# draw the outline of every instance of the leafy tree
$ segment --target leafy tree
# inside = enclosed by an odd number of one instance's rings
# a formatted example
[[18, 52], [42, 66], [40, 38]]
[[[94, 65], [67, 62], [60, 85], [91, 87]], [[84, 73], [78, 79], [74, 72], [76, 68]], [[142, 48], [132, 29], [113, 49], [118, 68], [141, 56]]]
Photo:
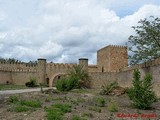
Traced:
[[147, 74], [145, 75], [143, 80], [140, 80], [140, 72], [137, 68], [135, 71], [134, 69], [133, 78], [132, 84], [134, 86], [132, 87], [127, 90], [127, 94], [130, 99], [131, 101], [132, 99], [132, 104], [137, 108], [142, 109], [146, 109], [150, 108], [151, 104], [157, 100], [157, 99], [153, 90], [152, 89], [152, 78], [151, 74]]
[[152, 16], [151, 16], [147, 19], [141, 20], [137, 23], [141, 24], [138, 26], [134, 26], [132, 27], [135, 31], [136, 34], [129, 37], [129, 51], [131, 51], [133, 55], [129, 56], [130, 60], [130, 64], [135, 64], [145, 62], [149, 60], [153, 60], [160, 57], [160, 18], [156, 18]]

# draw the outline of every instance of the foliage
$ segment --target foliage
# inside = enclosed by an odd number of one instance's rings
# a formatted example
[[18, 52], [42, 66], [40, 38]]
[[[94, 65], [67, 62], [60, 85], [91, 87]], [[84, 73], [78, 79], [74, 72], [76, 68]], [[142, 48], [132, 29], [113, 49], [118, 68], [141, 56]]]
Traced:
[[116, 80], [115, 82], [108, 84], [101, 85], [103, 86], [101, 87], [102, 89], [100, 92], [101, 95], [107, 95], [111, 92], [113, 92], [111, 91], [119, 87], [118, 82]]
[[91, 106], [87, 109], [97, 112], [101, 113], [99, 112], [101, 112], [101, 108], [100, 108], [96, 106]]
[[73, 89], [88, 88], [90, 84], [88, 74], [83, 68], [83, 67], [79, 65], [75, 65], [74, 67], [73, 65], [73, 68], [69, 70], [68, 75], [68, 76], [56, 81], [56, 88], [60, 91], [68, 91]]
[[132, 87], [127, 90], [127, 94], [130, 99], [131, 101], [132, 99], [133, 105], [137, 108], [142, 109], [146, 109], [150, 108], [151, 104], [156, 100], [156, 98], [155, 94], [152, 89], [152, 76], [149, 74], [147, 74], [145, 75], [143, 80], [140, 80], [140, 72], [137, 68], [135, 71], [134, 69], [133, 78], [133, 82], [132, 80], [133, 87]]
[[63, 115], [68, 112], [71, 112], [71, 106], [68, 104], [64, 104], [56, 103], [58, 104], [53, 104], [51, 107], [47, 108], [46, 109], [47, 115], [47, 119], [50, 120], [63, 120]]
[[57, 90], [62, 91], [67, 91], [71, 90], [71, 86], [69, 84], [69, 79], [65, 78], [63, 78], [61, 79], [56, 81], [56, 86]]
[[118, 112], [118, 104], [116, 102], [112, 101], [109, 105], [108, 103], [108, 110], [111, 112]]
[[84, 118], [82, 118], [76, 115], [73, 115], [71, 119], [72, 120], [87, 120]]
[[130, 58], [130, 64], [144, 63], [145, 62], [149, 60], [152, 60], [160, 57], [160, 18], [156, 18], [152, 16], [151, 17], [147, 19], [141, 20], [137, 23], [141, 24], [138, 26], [134, 26], [133, 29], [134, 29], [136, 34], [129, 37], [129, 51], [133, 53], [135, 53], [131, 56], [129, 56]]
[[86, 117], [93, 118], [94, 117], [92, 113], [83, 113], [82, 117]]
[[8, 100], [8, 102], [13, 103], [15, 103], [19, 101], [17, 96], [10, 96]]
[[26, 106], [18, 105], [14, 107], [13, 111], [18, 112], [26, 112], [32, 109]]
[[30, 107], [37, 108], [41, 107], [41, 102], [38, 100], [21, 100], [20, 103], [22, 105], [29, 106]]
[[104, 107], [106, 103], [106, 100], [102, 97], [97, 97], [93, 98], [94, 105], [101, 107]]
[[82, 88], [89, 88], [90, 86], [90, 82], [89, 78], [88, 73], [83, 67], [84, 66], [78, 65], [74, 65], [72, 69], [69, 70], [68, 74], [70, 77], [71, 78], [75, 78], [78, 82], [79, 86], [78, 87], [80, 86]]
[[29, 87], [37, 87], [38, 85], [37, 86], [37, 81], [35, 77], [31, 77], [33, 78], [30, 78], [30, 81], [25, 83], [26, 86]]

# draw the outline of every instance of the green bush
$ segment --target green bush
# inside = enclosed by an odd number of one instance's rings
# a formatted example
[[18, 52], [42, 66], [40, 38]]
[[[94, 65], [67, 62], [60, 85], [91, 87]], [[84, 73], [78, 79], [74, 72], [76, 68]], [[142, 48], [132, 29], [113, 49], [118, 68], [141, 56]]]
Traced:
[[94, 105], [101, 107], [104, 107], [106, 103], [106, 100], [102, 97], [97, 97], [93, 98]]
[[26, 106], [18, 105], [16, 106], [15, 106], [13, 111], [18, 112], [26, 112], [32, 109]]
[[13, 103], [15, 103], [19, 101], [17, 96], [10, 96], [8, 100], [8, 102]]
[[74, 115], [73, 115], [71, 119], [72, 120], [87, 120], [87, 119], [79, 117], [80, 116]]
[[25, 83], [26, 86], [29, 87], [37, 87], [38, 86], [37, 83], [36, 77], [35, 79], [34, 77], [30, 79], [30, 81]]
[[133, 82], [132, 80], [133, 87], [132, 87], [127, 90], [127, 94], [130, 99], [131, 101], [132, 99], [132, 104], [137, 108], [142, 109], [146, 109], [150, 108], [151, 104], [155, 101], [156, 101], [157, 98], [156, 98], [155, 94], [152, 89], [152, 78], [151, 74], [147, 74], [145, 75], [143, 80], [140, 80], [140, 72], [137, 68], [135, 71], [134, 69], [133, 78]]
[[110, 102], [112, 103], [108, 104], [108, 110], [111, 112], [118, 112], [118, 104], [115, 102]]
[[71, 112], [71, 106], [68, 104], [64, 104], [56, 103], [58, 104], [53, 104], [51, 107], [47, 108], [46, 109], [47, 115], [47, 119], [50, 120], [63, 120], [63, 117], [65, 113], [70, 112]]
[[41, 102], [38, 100], [21, 100], [20, 103], [22, 105], [29, 106], [30, 107], [37, 108], [41, 107]]
[[69, 70], [68, 75], [68, 76], [63, 78], [59, 80], [57, 80], [56, 84], [56, 88], [60, 91], [68, 91], [73, 89], [88, 88], [89, 88], [90, 84], [89, 77], [88, 78], [88, 73], [84, 70], [82, 69], [84, 68], [79, 65], [75, 65], [77, 66], [73, 66], [73, 68]]
[[101, 85], [103, 86], [101, 87], [102, 89], [100, 92], [101, 95], [107, 95], [111, 92], [113, 92], [111, 91], [119, 87], [118, 82], [116, 80], [115, 82], [108, 84]]

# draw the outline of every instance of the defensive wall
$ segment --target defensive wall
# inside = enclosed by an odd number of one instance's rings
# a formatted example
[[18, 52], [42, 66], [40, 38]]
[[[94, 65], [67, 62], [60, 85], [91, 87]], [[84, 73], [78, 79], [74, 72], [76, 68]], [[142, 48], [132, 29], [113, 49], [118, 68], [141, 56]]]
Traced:
[[38, 62], [34, 64], [22, 63], [10, 63], [0, 62], [0, 84], [4, 84], [8, 83], [15, 84], [24, 84], [30, 80], [30, 78], [36, 78], [38, 83], [47, 84], [50, 86], [54, 86], [55, 80], [68, 73], [66, 72], [71, 69], [74, 65], [79, 64], [83, 65], [84, 69], [86, 69], [90, 75], [92, 88], [102, 88], [100, 87], [106, 83], [116, 81], [123, 87], [127, 87], [131, 86], [133, 70], [137, 68], [141, 70], [140, 71], [142, 75], [142, 77], [147, 73], [151, 73], [153, 77], [154, 87], [156, 94], [160, 96], [160, 59], [158, 59], [141, 64], [136, 65], [128, 67], [128, 62], [127, 47], [123, 46], [121, 46], [109, 45], [97, 51], [97, 63], [96, 65], [92, 65], [88, 64], [88, 59], [84, 58], [79, 59], [79, 63], [70, 64], [58, 63], [49, 63], [44, 59], [38, 59]]

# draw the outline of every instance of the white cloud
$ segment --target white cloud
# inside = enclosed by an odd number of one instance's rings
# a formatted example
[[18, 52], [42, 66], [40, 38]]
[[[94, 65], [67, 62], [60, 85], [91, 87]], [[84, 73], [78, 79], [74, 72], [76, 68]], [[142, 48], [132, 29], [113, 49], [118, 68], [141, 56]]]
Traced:
[[110, 44], [117, 44], [124, 45], [128, 38], [133, 32], [131, 26], [136, 25], [139, 20], [147, 17], [151, 15], [156, 16], [160, 16], [160, 6], [152, 5], [145, 5], [131, 15], [126, 16], [122, 18], [119, 17], [114, 10], [107, 8], [106, 1], [98, 2], [95, 0], [82, 0], [78, 1], [72, 0], [42, 0], [38, 7], [35, 15], [30, 17], [27, 23], [23, 25], [18, 25], [14, 28], [10, 29], [7, 33], [5, 32], [0, 34], [0, 41], [1, 43], [0, 48], [0, 52], [2, 55], [2, 57], [17, 57], [18, 59], [25, 60], [36, 59], [39, 57], [44, 57], [55, 62], [76, 62], [79, 57], [87, 57], [91, 63], [95, 63], [96, 51], [100, 48]]

